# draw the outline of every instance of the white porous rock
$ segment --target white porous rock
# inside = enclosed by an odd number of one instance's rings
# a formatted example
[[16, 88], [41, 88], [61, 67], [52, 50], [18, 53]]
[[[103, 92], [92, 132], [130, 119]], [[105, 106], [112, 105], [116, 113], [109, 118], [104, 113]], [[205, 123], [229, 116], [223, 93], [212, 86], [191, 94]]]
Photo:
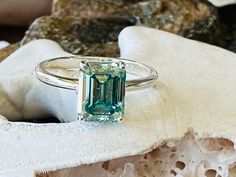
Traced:
[[[51, 87], [40, 82], [36, 78], [34, 72], [36, 65], [40, 62], [47, 59], [55, 57], [63, 56], [67, 56], [72, 55], [63, 51], [60, 46], [56, 43], [52, 41], [48, 40], [39, 40], [32, 43], [21, 48], [8, 57], [7, 59], [0, 63], [0, 113], [6, 117], [10, 120], [14, 121], [22, 119], [31, 119], [37, 117], [56, 116], [60, 119], [60, 117], [68, 121], [76, 120], [76, 99], [71, 96], [70, 99], [64, 100], [66, 94], [75, 94], [73, 91], [64, 90], [63, 95], [60, 94], [61, 89], [55, 89], [55, 87]], [[64, 103], [63, 108], [62, 107], [62, 102]], [[70, 105], [65, 103], [70, 102]], [[70, 109], [66, 106], [70, 106]], [[73, 107], [73, 102], [74, 104], [74, 110]]]
[[[126, 109], [124, 121], [118, 124], [103, 124], [83, 122], [77, 122], [54, 124], [37, 124], [18, 122], [11, 122], [5, 119], [0, 122], [0, 177], [10, 173], [15, 174], [21, 174], [25, 171], [26, 177], [31, 176], [32, 172], [44, 172], [66, 169], [50, 174], [58, 176], [65, 174], [91, 176], [106, 174], [115, 177], [158, 176], [207, 176], [212, 175], [224, 177], [235, 171], [233, 167], [236, 160], [235, 144], [236, 108], [236, 97], [234, 93], [236, 88], [236, 55], [223, 49], [183, 38], [169, 33], [142, 27], [130, 27], [122, 31], [119, 37], [119, 42], [122, 57], [131, 59], [153, 66], [159, 73], [159, 79], [152, 88], [126, 93]], [[71, 121], [76, 119], [76, 96], [74, 92], [52, 87], [39, 82], [35, 77], [33, 73], [37, 63], [47, 58], [70, 54], [64, 52], [56, 43], [46, 40], [39, 40], [25, 45], [0, 64], [1, 77], [0, 81], [1, 87], [0, 113], [10, 120], [18, 120], [18, 117], [30, 118], [51, 115], [58, 117], [61, 121]], [[94, 174], [96, 168], [98, 173]]]
[[229, 5], [236, 4], [236, 0], [207, 0], [217, 7], [220, 7]]
[[235, 141], [236, 133], [235, 129], [236, 119], [235, 120], [236, 112], [235, 108], [236, 102], [236, 95], [233, 93], [236, 88], [236, 72], [234, 68], [236, 67], [236, 55], [230, 52], [220, 48], [206, 44], [190, 40], [168, 33], [152, 29], [141, 27], [129, 27], [122, 31], [119, 37], [119, 42], [122, 57], [132, 59], [153, 66], [159, 73], [159, 79], [154, 88], [157, 92], [155, 93], [151, 88], [134, 97], [135, 102], [129, 107], [132, 102], [129, 98], [130, 94], [127, 92], [127, 109], [133, 109], [127, 118], [129, 122], [134, 113], [136, 118], [132, 124], [145, 127], [145, 126], [154, 131], [147, 134], [145, 142], [149, 142], [149, 138], [154, 134], [158, 135], [156, 143], [150, 148], [148, 153], [126, 157], [95, 163], [91, 165], [84, 165], [74, 168], [69, 168], [50, 173], [48, 177], [57, 177], [68, 176], [73, 177], [78, 176], [97, 177], [101, 176], [124, 177], [128, 176], [141, 177], [145, 176], [160, 177], [169, 177], [173, 176], [184, 177], [212, 177], [221, 177], [236, 176], [235, 169], [236, 158]]
[[[142, 155], [138, 155], [110, 160], [87, 165], [82, 165], [78, 167], [60, 170], [47, 174], [47, 177], [62, 177], [66, 176], [75, 177], [80, 177], [84, 176], [89, 177], [99, 177], [103, 176], [118, 177], [173, 177], [175, 176], [180, 177], [227, 177], [232, 177], [236, 175], [234, 165], [236, 153], [234, 149], [234, 143], [226, 139], [220, 138], [213, 138], [197, 140], [195, 139], [191, 131], [185, 137], [180, 140], [176, 140], [171, 142], [173, 146], [166, 144], [162, 145], [150, 152]], [[45, 177], [43, 175], [39, 177]]]
[[5, 47], [9, 45], [9, 43], [5, 41], [0, 41], [0, 49]]

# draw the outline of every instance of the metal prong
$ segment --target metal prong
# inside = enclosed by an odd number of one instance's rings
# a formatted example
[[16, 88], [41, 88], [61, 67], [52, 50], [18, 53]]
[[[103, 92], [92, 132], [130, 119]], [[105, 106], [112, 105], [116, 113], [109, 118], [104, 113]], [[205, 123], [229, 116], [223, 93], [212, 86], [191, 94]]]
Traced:
[[79, 118], [80, 121], [84, 121], [85, 120], [83, 115], [80, 115]]
[[119, 68], [121, 69], [125, 69], [126, 66], [124, 62], [120, 61], [119, 64]]
[[80, 68], [82, 69], [86, 69], [88, 65], [86, 61], [84, 60], [83, 59], [80, 63]]
[[118, 120], [118, 122], [122, 122], [123, 121], [123, 117], [120, 117]]

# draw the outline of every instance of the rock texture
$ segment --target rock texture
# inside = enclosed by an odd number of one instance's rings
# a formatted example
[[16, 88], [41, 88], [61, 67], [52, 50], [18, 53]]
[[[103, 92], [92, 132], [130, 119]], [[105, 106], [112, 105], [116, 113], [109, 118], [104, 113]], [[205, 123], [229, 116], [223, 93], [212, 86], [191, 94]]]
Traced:
[[181, 140], [165, 143], [147, 154], [126, 157], [105, 161], [87, 165], [82, 165], [78, 167], [64, 169], [48, 173], [35, 175], [38, 177], [84, 177], [82, 176], [91, 177], [100, 177], [104, 176], [115, 177], [172, 177], [176, 176], [179, 177], [231, 177], [235, 176], [235, 170], [236, 166], [232, 165], [236, 154], [236, 150], [234, 148], [234, 144], [232, 141], [222, 138], [215, 138], [197, 139], [193, 132], [190, 132], [184, 136]]
[[[97, 1], [93, 0], [55, 0], [52, 15], [47, 17], [42, 17], [36, 20], [31, 26], [21, 44], [23, 45], [32, 40], [44, 38], [53, 40], [57, 42], [67, 51], [74, 54], [86, 55], [109, 56], [119, 56], [119, 52], [117, 44], [117, 38], [120, 31], [127, 26], [140, 25], [151, 27], [175, 33], [180, 35], [210, 43], [216, 43], [214, 35], [220, 33], [216, 26], [217, 16], [216, 9], [206, 2], [199, 0], [176, 0], [172, 1], [162, 0], [119, 0], [115, 1], [111, 0], [101, 0]], [[210, 35], [212, 37], [205, 37]]]
[[[57, 42], [67, 51], [74, 54], [104, 56], [119, 56], [119, 50], [117, 44], [117, 36], [122, 29], [128, 26], [140, 25], [168, 31], [185, 37], [202, 41], [220, 46], [225, 47], [225, 40], [223, 34], [224, 30], [218, 22], [218, 15], [215, 7], [214, 7], [205, 1], [199, 0], [176, 0], [172, 1], [162, 0], [119, 0], [115, 1], [111, 0], [54, 0], [52, 15], [38, 18], [30, 27], [21, 43], [23, 45], [35, 39], [50, 39]], [[0, 59], [4, 59], [4, 57], [9, 55], [16, 48], [11, 46], [6, 49], [0, 50]]]

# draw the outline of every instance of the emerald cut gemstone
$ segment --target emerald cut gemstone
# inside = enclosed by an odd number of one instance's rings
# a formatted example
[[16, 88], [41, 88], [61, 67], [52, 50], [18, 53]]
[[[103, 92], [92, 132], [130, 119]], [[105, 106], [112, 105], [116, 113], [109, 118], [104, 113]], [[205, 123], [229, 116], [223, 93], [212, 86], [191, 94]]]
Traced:
[[82, 61], [80, 65], [79, 78], [79, 82], [77, 90], [78, 96], [78, 115], [80, 120], [87, 121], [114, 122], [121, 121], [124, 113], [124, 107], [125, 87], [126, 75], [125, 66], [123, 62], [116, 62], [112, 60], [104, 60], [91, 60]]

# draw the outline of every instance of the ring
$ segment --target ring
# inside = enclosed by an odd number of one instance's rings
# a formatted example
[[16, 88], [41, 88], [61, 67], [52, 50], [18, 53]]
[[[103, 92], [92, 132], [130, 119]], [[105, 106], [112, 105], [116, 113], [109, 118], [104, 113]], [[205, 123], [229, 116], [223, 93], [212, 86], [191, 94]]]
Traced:
[[117, 122], [122, 121], [125, 107], [124, 101], [125, 97], [125, 92], [145, 88], [152, 86], [158, 75], [156, 71], [151, 67], [141, 63], [126, 59], [102, 57], [90, 57], [71, 56], [67, 57], [63, 57], [46, 60], [38, 64], [35, 70], [37, 78], [44, 83], [57, 87], [67, 89], [75, 90], [77, 94], [78, 98], [77, 108], [78, 118], [81, 121]]

